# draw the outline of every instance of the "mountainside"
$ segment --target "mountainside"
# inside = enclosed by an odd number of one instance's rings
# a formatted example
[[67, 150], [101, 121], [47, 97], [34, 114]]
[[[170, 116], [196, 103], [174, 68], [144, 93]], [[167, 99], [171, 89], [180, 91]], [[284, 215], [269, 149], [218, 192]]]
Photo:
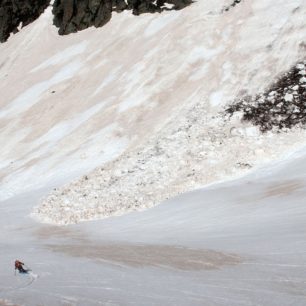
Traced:
[[[272, 3], [261, 0], [251, 3], [245, 1], [235, 4], [221, 0], [213, 3], [203, 2], [194, 3], [181, 11], [165, 11], [157, 15], [146, 14], [135, 17], [129, 12], [115, 13], [112, 22], [99, 29], [91, 28], [73, 35], [62, 37], [57, 35], [57, 28], [53, 26], [52, 6], [37, 20], [0, 47], [3, 60], [0, 72], [3, 80], [0, 118], [2, 127], [1, 173], [2, 179], [1, 198], [5, 199], [22, 192], [47, 186], [57, 188], [34, 212], [42, 220], [53, 223], [71, 223], [98, 218], [155, 205], [165, 199], [207, 184], [241, 175], [272, 160], [280, 159], [305, 143], [305, 130], [295, 125], [293, 129], [273, 130], [265, 133], [248, 121], [243, 121], [242, 107], [236, 107], [237, 113], [228, 118], [226, 108], [238, 99], [267, 92], [274, 82], [298, 63], [303, 64], [305, 52], [302, 3], [298, 1], [284, 2], [278, 8]], [[303, 66], [297, 71], [300, 103], [304, 104], [305, 94]], [[61, 184], [85, 174], [83, 178], [63, 188], [58, 188]], [[269, 105], [263, 103], [262, 111], [269, 111]], [[285, 99], [284, 87], [278, 99]], [[13, 91], [4, 90], [13, 87]]]
[[[0, 239], [1, 251], [0, 305], [87, 305], [229, 306], [246, 305], [279, 306], [303, 306], [305, 302], [306, 205], [306, 36], [304, 0], [280, 1], [265, 0], [167, 1], [113, 1], [75, 0], [43, 2], [0, 1], [0, 32], [4, 41], [0, 46]], [[17, 258], [32, 270], [28, 274], [14, 273], [14, 262]]]

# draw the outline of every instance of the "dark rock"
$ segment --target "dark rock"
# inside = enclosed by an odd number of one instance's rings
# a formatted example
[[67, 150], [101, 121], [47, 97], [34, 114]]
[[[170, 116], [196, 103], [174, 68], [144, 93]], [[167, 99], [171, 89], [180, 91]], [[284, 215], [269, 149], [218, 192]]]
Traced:
[[139, 15], [143, 13], [150, 13], [161, 12], [161, 8], [156, 5], [149, 0], [131, 0], [127, 2], [129, 3], [129, 7], [130, 8], [134, 11], [133, 12], [134, 15]]
[[234, 7], [238, 4], [242, 2], [242, 0], [234, 0], [231, 4], [223, 8], [222, 12], [226, 12], [230, 10], [230, 9]]
[[112, 10], [117, 12], [121, 12], [127, 9], [128, 7], [127, 3], [123, 0], [113, 0], [112, 3]]
[[[120, 12], [127, 10], [132, 10], [133, 15], [139, 15], [145, 13], [159, 13], [165, 10], [179, 10], [184, 8], [192, 3], [192, 0], [115, 0], [55, 0], [53, 7], [54, 21], [54, 25], [59, 28], [59, 34], [64, 35], [82, 30], [91, 26], [100, 27], [106, 24], [111, 19], [113, 11]], [[171, 7], [167, 6], [168, 3]]]
[[54, 19], [54, 23], [59, 29], [59, 35], [67, 34], [79, 31], [89, 27], [90, 26], [95, 26], [97, 27], [102, 26], [110, 20], [113, 7], [111, 0], [55, 0], [53, 8]]
[[259, 127], [262, 132], [266, 132], [273, 129], [280, 130], [290, 129], [296, 126], [306, 127], [306, 80], [300, 77], [305, 74], [306, 61], [304, 60], [293, 67], [287, 72], [281, 76], [273, 83], [269, 86], [265, 92], [260, 93], [253, 97], [249, 96], [245, 96], [235, 101], [224, 111], [231, 116], [237, 112], [242, 112], [243, 116], [241, 120], [250, 122]]
[[24, 27], [32, 22], [38, 18], [49, 4], [51, 0], [0, 0], [0, 42], [5, 42], [9, 37], [11, 33], [17, 33], [20, 23], [22, 23], [22, 27]]

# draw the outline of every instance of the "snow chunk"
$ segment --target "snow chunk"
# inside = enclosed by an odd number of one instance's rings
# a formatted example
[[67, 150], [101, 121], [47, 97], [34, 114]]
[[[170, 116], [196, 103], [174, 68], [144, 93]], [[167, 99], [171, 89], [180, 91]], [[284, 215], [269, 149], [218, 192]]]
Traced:
[[304, 69], [300, 71], [299, 70], [299, 74], [303, 76], [305, 76], [306, 74], [306, 70]]
[[213, 92], [210, 96], [209, 101], [211, 106], [215, 107], [221, 104], [222, 102], [223, 97], [223, 93], [220, 91], [217, 91]]
[[302, 83], [306, 83], [306, 77], [301, 77], [303, 78], [300, 78], [299, 82]]
[[288, 93], [286, 93], [286, 95], [284, 97], [285, 101], [288, 102], [292, 102], [293, 100], [293, 95]]

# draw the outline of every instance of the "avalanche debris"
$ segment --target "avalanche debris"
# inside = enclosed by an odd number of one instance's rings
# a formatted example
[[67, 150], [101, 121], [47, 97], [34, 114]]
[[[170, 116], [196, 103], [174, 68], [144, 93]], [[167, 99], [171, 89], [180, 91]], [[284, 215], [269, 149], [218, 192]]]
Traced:
[[[254, 99], [249, 96], [239, 100], [228, 108], [229, 120], [224, 120], [224, 114], [214, 115], [207, 111], [206, 103], [202, 101], [188, 105], [159, 132], [151, 137], [147, 143], [134, 149], [116, 160], [98, 169], [67, 186], [54, 190], [52, 194], [43, 200], [41, 205], [35, 209], [34, 215], [44, 222], [59, 224], [68, 224], [118, 215], [135, 210], [142, 210], [156, 205], [162, 201], [174, 196], [192, 189], [199, 188], [206, 184], [238, 176], [266, 161], [283, 156], [289, 148], [300, 145], [304, 141], [305, 135], [304, 130], [294, 127], [300, 123], [305, 123], [305, 86], [298, 81], [298, 76], [301, 69], [296, 66], [281, 78], [264, 93], [257, 95]], [[280, 129], [286, 128], [286, 133], [277, 133], [278, 137], [270, 138], [276, 132], [271, 130], [275, 125]], [[248, 120], [256, 126], [248, 125]]]

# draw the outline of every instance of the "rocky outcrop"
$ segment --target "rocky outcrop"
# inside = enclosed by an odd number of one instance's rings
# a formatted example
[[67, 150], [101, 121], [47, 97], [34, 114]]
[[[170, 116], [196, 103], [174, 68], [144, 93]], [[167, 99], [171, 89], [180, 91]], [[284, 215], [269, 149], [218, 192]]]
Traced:
[[53, 8], [54, 19], [54, 23], [59, 29], [59, 34], [63, 35], [79, 31], [91, 26], [100, 27], [107, 23], [111, 18], [113, 11], [120, 12], [124, 10], [132, 10], [133, 15], [139, 15], [143, 13], [152, 13], [161, 12], [164, 10], [178, 10], [183, 8], [192, 3], [192, 0], [126, 0], [55, 0]]
[[51, 0], [0, 0], [0, 42], [5, 42], [9, 38], [10, 34], [18, 32], [18, 28], [20, 25], [23, 27], [29, 24], [38, 18], [49, 4]]
[[250, 122], [256, 126], [258, 126], [263, 133], [273, 129], [280, 130], [287, 130], [297, 126], [306, 127], [306, 60], [305, 60], [298, 63], [283, 75], [264, 92], [259, 94], [254, 97], [246, 96], [233, 103], [226, 111], [230, 116], [239, 111], [242, 115], [242, 120]]
[[59, 34], [67, 34], [79, 31], [89, 27], [90, 26], [101, 27], [111, 19], [112, 7], [112, 1], [110, 0], [56, 0], [53, 7], [54, 20], [54, 24], [59, 28]]
[[225, 12], [229, 11], [230, 10], [237, 5], [243, 1], [241, 0], [234, 0], [230, 5], [226, 6], [223, 8], [222, 13]]
[[138, 15], [144, 13], [152, 13], [161, 12], [165, 10], [177, 10], [182, 9], [191, 4], [192, 2], [193, 1], [185, 0], [159, 0], [155, 1], [149, 0], [127, 0], [128, 6], [128, 8], [133, 10], [133, 15]]

